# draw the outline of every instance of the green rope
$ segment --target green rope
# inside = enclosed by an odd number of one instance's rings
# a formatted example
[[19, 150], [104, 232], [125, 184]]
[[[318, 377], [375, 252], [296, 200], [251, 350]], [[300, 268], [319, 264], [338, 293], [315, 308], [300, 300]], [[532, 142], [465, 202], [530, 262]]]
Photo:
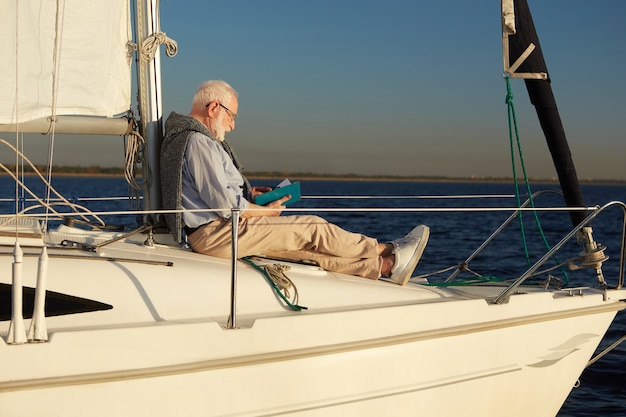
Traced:
[[284, 301], [291, 310], [295, 311], [299, 311], [308, 309], [307, 307], [301, 306], [297, 304], [290, 302], [288, 298], [283, 294], [281, 290], [272, 279], [266, 270], [252, 261], [249, 257], [242, 257], [241, 260], [252, 266], [252, 267], [263, 275], [268, 283], [280, 298]]
[[[513, 95], [511, 89], [509, 77], [505, 77], [507, 90], [506, 100], [508, 111], [508, 121], [509, 131], [510, 149], [512, 168], [514, 182], [517, 207], [521, 207], [521, 200], [519, 186], [517, 179], [515, 152], [513, 136], [513, 130], [517, 139], [518, 147], [520, 154], [521, 165], [524, 170], [524, 177], [527, 178], [524, 166], [525, 166], [519, 140], [519, 134], [513, 101]], [[525, 232], [522, 213], [520, 212], [518, 216], [519, 221], [523, 247], [526, 259], [528, 264], [531, 265], [530, 257], [526, 241]], [[533, 195], [529, 192], [529, 198]]]
[[[515, 146], [514, 142], [516, 143], [527, 193], [531, 208], [536, 209], [525, 165], [518, 128], [512, 94], [509, 76], [505, 76], [507, 92], [506, 100], [508, 111], [509, 137], [510, 142], [511, 156], [513, 176], [515, 187], [516, 200], [519, 208], [521, 205], [521, 200], [519, 188], [520, 188], [517, 177], [515, 153]], [[526, 259], [529, 266], [532, 264], [528, 250], [522, 213], [520, 210], [519, 216], [521, 236]], [[539, 219], [537, 210], [532, 210], [533, 215], [538, 229], [546, 248], [550, 251], [551, 247], [544, 232]], [[566, 270], [562, 269], [567, 284], [569, 282], [569, 278]], [[515, 142], [513, 137], [513, 131], [515, 133]], [[559, 263], [555, 256], [555, 262]]]

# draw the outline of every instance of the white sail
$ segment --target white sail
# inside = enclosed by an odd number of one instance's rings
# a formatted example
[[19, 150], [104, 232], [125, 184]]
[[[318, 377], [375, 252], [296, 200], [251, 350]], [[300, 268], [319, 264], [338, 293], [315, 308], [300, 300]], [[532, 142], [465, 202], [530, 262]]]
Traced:
[[24, 1], [0, 0], [0, 37], [3, 41], [4, 56], [0, 63], [0, 124], [13, 124], [51, 116], [53, 104], [56, 108], [54, 115], [71, 115], [110, 116], [124, 112], [130, 108], [131, 64], [127, 54], [128, 43], [131, 39], [129, 6], [126, 0], [89, 1], [79, 0], [30, 0]]

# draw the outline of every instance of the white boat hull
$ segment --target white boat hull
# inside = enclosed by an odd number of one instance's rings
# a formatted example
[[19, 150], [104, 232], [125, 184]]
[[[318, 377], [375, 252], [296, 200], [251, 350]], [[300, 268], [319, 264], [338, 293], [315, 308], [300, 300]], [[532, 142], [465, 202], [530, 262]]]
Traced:
[[[301, 303], [310, 309], [298, 312], [286, 310], [259, 273], [242, 263], [238, 270], [237, 329], [228, 329], [230, 261], [203, 256], [165, 245], [142, 246], [141, 238], [108, 244], [96, 254], [62, 250], [50, 250], [48, 290], [111, 304], [113, 309], [46, 318], [50, 338], [46, 343], [6, 344], [9, 322], [0, 322], [0, 401], [4, 415], [123, 416], [262, 416], [267, 415], [336, 416], [412, 415], [555, 416], [617, 313], [625, 307], [626, 292], [585, 289], [575, 292], [531, 290], [511, 296], [508, 303], [497, 305], [487, 302], [503, 289], [494, 287], [438, 288], [416, 285], [405, 287], [329, 273], [310, 266], [294, 266], [288, 274], [299, 290]], [[24, 286], [34, 286], [37, 268], [36, 247], [24, 249]], [[64, 228], [49, 239], [93, 240], [88, 232], [68, 236], [72, 229]], [[0, 270], [10, 270], [9, 246], [0, 258]], [[9, 283], [5, 274], [0, 282]]]

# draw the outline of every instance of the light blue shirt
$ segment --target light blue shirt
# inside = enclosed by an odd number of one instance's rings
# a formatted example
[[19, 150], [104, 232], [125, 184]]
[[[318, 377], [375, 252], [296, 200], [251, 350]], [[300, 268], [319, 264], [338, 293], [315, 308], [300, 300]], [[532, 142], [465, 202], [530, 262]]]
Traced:
[[189, 138], [184, 157], [182, 173], [182, 205], [184, 209], [227, 209], [223, 211], [207, 212], [183, 212], [183, 221], [189, 227], [194, 228], [220, 218], [231, 218], [230, 209], [235, 208], [245, 210], [249, 207], [249, 203], [244, 197], [242, 191], [243, 179], [239, 171], [234, 165], [230, 157], [223, 148], [220, 143], [196, 131]]

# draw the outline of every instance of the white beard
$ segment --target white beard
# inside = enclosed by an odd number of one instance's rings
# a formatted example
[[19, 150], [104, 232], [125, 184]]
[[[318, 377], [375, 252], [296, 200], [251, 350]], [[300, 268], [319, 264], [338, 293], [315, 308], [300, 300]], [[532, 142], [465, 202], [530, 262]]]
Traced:
[[222, 111], [217, 118], [215, 126], [215, 132], [213, 132], [217, 140], [222, 141], [226, 140], [225, 139], [225, 134], [231, 130], [225, 120], [225, 112]]

